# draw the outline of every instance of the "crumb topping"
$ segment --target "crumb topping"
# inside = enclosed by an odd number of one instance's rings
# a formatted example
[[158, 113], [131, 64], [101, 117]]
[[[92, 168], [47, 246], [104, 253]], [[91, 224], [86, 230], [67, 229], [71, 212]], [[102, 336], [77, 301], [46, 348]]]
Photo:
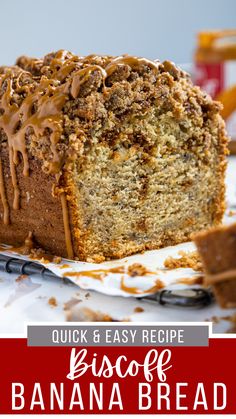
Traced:
[[178, 253], [180, 256], [180, 258], [175, 258], [171, 256], [168, 257], [164, 262], [164, 264], [165, 268], [169, 269], [186, 268], [190, 268], [196, 271], [202, 271], [203, 269], [201, 259], [199, 254], [195, 251], [191, 252], [179, 251]]

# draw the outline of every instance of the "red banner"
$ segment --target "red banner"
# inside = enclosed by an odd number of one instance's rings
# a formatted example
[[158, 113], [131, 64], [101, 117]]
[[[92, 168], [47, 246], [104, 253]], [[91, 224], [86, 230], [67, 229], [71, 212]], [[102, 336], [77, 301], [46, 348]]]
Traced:
[[104, 413], [121, 413], [130, 414], [144, 413], [199, 414], [210, 413], [221, 414], [236, 413], [235, 394], [235, 368], [236, 339], [210, 339], [208, 347], [135, 347], [89, 347], [85, 348], [57, 347], [27, 347], [27, 339], [1, 339], [0, 350], [0, 414], [13, 413], [29, 413], [33, 414], [46, 413], [52, 414], [67, 413], [73, 414]]

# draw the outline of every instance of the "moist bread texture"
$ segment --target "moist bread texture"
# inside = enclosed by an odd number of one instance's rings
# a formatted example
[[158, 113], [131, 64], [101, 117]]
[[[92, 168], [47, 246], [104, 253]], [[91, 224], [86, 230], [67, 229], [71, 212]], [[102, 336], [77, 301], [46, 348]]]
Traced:
[[226, 164], [227, 140], [224, 123], [219, 113], [221, 108], [219, 103], [214, 101], [191, 82], [189, 76], [170, 62], [160, 62], [125, 55], [120, 57], [90, 55], [86, 57], [80, 57], [61, 49], [40, 59], [20, 57], [14, 67], [0, 67], [0, 241], [14, 246], [21, 245], [30, 231], [37, 245], [54, 254], [66, 257], [98, 262], [106, 259], [123, 257], [133, 253], [175, 244], [188, 240], [191, 233], [220, 224], [224, 211], [224, 176]]

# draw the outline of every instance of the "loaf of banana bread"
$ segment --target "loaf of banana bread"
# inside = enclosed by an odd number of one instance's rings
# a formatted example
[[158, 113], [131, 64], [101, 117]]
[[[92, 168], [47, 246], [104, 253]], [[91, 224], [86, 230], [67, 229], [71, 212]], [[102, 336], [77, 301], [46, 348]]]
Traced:
[[220, 223], [224, 210], [224, 178], [227, 148], [227, 138], [223, 121], [219, 113], [221, 106], [193, 84], [187, 74], [170, 62], [161, 62], [126, 55], [118, 57], [92, 55], [85, 57], [80, 57], [62, 49], [41, 59], [20, 57], [14, 66], [0, 68], [0, 242], [20, 246], [31, 231], [36, 244], [51, 253], [65, 257], [98, 262], [106, 259], [123, 257], [147, 249], [154, 249], [186, 241], [192, 233]]

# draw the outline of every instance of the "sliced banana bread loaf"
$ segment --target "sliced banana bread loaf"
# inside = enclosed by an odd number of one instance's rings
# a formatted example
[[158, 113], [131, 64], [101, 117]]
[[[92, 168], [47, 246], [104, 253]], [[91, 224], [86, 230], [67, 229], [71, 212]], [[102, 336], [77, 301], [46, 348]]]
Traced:
[[223, 121], [219, 113], [221, 106], [193, 84], [187, 74], [169, 62], [160, 62], [129, 56], [116, 57], [95, 55], [80, 57], [63, 50], [48, 55], [42, 60], [23, 57], [19, 58], [15, 66], [0, 68], [0, 242], [19, 246], [31, 231], [36, 243], [51, 253], [71, 258], [99, 261], [126, 256], [133, 253], [175, 244], [189, 239], [191, 233], [220, 223], [224, 210], [224, 177], [227, 138]]

